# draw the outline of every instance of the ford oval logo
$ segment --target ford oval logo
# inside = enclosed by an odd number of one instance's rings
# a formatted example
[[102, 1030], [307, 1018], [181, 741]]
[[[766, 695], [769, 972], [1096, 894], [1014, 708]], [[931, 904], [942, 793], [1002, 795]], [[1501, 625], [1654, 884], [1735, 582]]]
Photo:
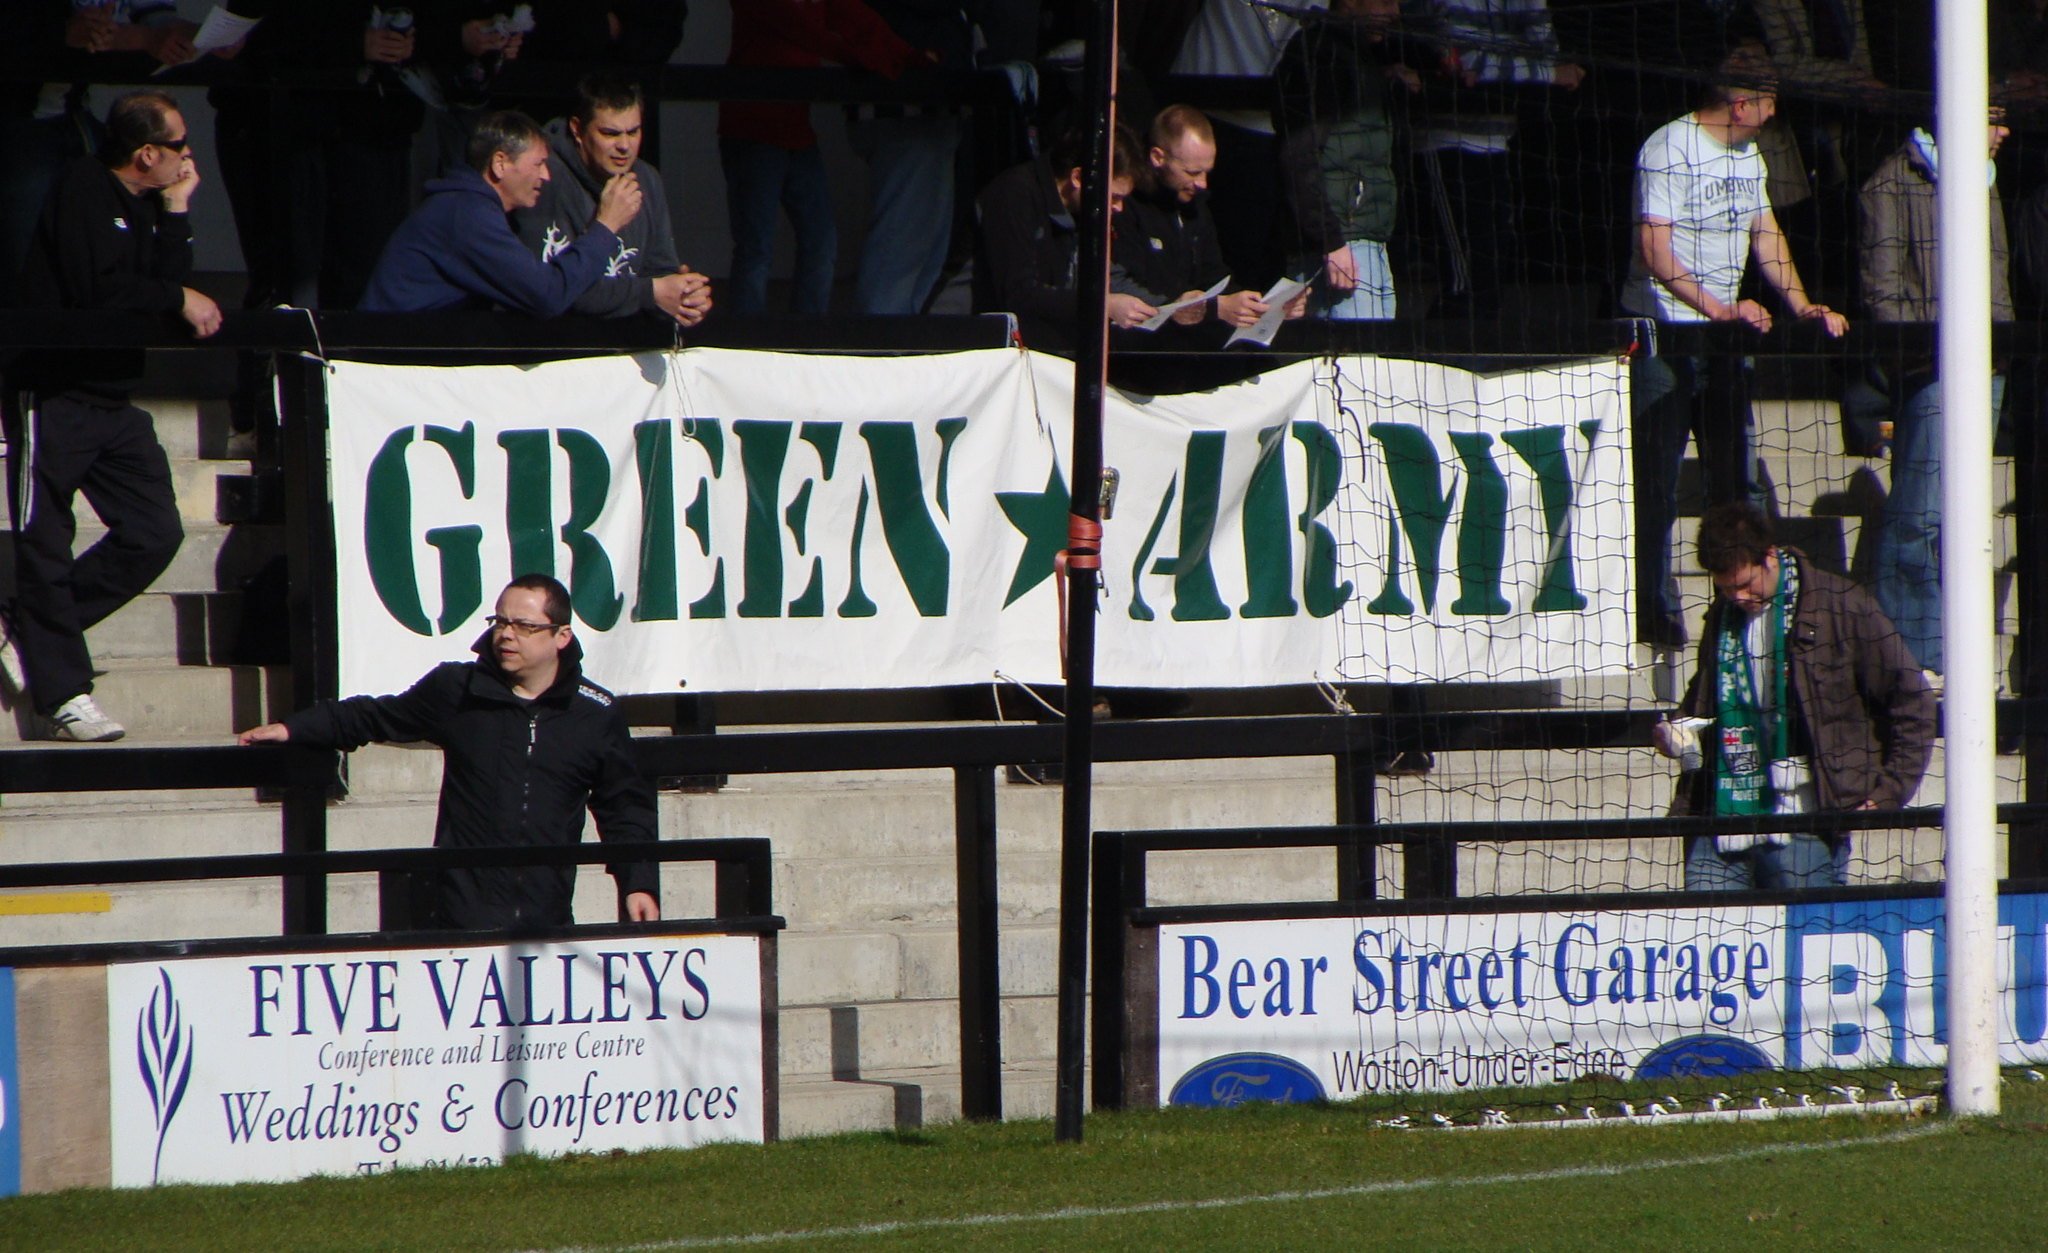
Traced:
[[1636, 1069], [1637, 1079], [1715, 1078], [1776, 1069], [1776, 1064], [1760, 1049], [1751, 1043], [1727, 1037], [1701, 1035], [1681, 1039], [1662, 1045], [1647, 1056]]
[[1230, 1107], [1253, 1101], [1287, 1103], [1325, 1100], [1325, 1092], [1319, 1078], [1305, 1066], [1290, 1058], [1264, 1053], [1235, 1053], [1210, 1059], [1189, 1070], [1173, 1087], [1168, 1102], [1172, 1106]]

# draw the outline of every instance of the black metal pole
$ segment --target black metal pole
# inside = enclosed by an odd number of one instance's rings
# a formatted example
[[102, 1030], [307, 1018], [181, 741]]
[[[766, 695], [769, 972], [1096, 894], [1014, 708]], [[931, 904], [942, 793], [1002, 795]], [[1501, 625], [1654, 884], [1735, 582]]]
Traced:
[[[328, 419], [323, 362], [281, 353], [277, 355], [286, 496], [288, 595], [293, 707], [299, 709], [337, 695], [338, 632], [337, 577], [332, 540], [332, 506], [326, 466]], [[338, 780], [339, 754], [321, 753], [321, 769], [298, 771], [286, 790], [283, 808], [283, 849], [290, 854], [326, 851], [326, 803], [329, 788]], [[288, 876], [284, 881], [283, 931], [291, 935], [319, 935], [328, 931], [326, 874]]]
[[997, 840], [995, 768], [987, 765], [954, 766], [956, 877], [959, 916], [957, 942], [962, 1070], [961, 1114], [968, 1119], [999, 1121], [1002, 1115], [1000, 932], [997, 889]]
[[1108, 347], [1106, 317], [1110, 228], [1109, 190], [1114, 118], [1117, 0], [1095, 0], [1093, 26], [1087, 42], [1083, 81], [1090, 143], [1083, 178], [1076, 281], [1076, 353], [1067, 585], [1064, 789], [1063, 794], [1055, 1132], [1059, 1142], [1079, 1142], [1082, 1137], [1085, 1069], [1089, 867], [1095, 636], [1099, 557], [1102, 420]]

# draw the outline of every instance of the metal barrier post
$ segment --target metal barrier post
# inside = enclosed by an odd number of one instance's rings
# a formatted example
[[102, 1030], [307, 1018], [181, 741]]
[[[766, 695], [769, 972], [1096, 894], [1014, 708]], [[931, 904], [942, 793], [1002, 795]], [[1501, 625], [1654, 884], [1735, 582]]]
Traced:
[[[327, 406], [322, 363], [300, 355], [280, 354], [277, 358], [284, 470], [292, 700], [297, 709], [337, 695], [338, 622], [335, 561], [331, 539], [332, 513], [327, 476]], [[289, 853], [325, 852], [327, 843], [326, 801], [339, 776], [339, 754], [308, 755], [305, 772], [296, 771], [283, 797], [283, 851]], [[287, 875], [283, 883], [283, 931], [291, 935], [316, 935], [328, 932], [326, 874]]]
[[[1347, 726], [1357, 728], [1357, 734], [1348, 736], [1349, 746], [1334, 759], [1336, 777], [1335, 820], [1339, 826], [1368, 826], [1376, 822], [1376, 771], [1377, 739], [1372, 718], [1347, 719]], [[1337, 897], [1346, 900], [1371, 900], [1377, 896], [1376, 856], [1374, 848], [1357, 842], [1339, 845], [1336, 850]]]
[[1093, 838], [1092, 901], [1092, 1104], [1096, 1111], [1126, 1107], [1125, 1061], [1129, 1046], [1127, 1007], [1128, 910], [1145, 899], [1145, 850], [1125, 833], [1096, 833]]
[[954, 766], [954, 793], [958, 914], [958, 963], [963, 1115], [970, 1119], [1000, 1120], [1002, 1116], [1001, 990], [997, 896], [997, 840], [995, 767], [986, 765]]

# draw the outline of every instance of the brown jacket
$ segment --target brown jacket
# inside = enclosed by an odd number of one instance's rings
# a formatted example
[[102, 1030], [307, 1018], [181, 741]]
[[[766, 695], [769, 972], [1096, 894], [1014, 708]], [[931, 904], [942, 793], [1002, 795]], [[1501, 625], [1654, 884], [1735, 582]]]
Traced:
[[[1845, 577], [1820, 569], [1795, 549], [1802, 583], [1788, 648], [1790, 698], [1811, 749], [1819, 803], [1824, 810], [1851, 810], [1871, 801], [1880, 809], [1900, 808], [1910, 799], [1924, 775], [1936, 729], [1936, 702], [1925, 677], [1899, 635], [1868, 592]], [[1680, 713], [1700, 717], [1717, 717], [1715, 641], [1734, 608], [1718, 597], [1708, 612], [1698, 651], [1698, 666]], [[1711, 813], [1712, 769], [1702, 769], [1694, 781], [1694, 812]]]
[[[1939, 240], [1936, 177], [1912, 140], [1884, 160], [1862, 187], [1860, 198], [1862, 228], [1860, 266], [1863, 301], [1871, 316], [1879, 322], [1932, 322], [1937, 320]], [[2009, 280], [2010, 248], [1999, 189], [1994, 182], [1990, 188], [1991, 299], [1993, 320], [2012, 321], [2015, 315]], [[1974, 176], [1983, 177], [1985, 159], [1981, 147], [1973, 153], [1967, 167]], [[1950, 164], [1945, 153], [1941, 165]]]

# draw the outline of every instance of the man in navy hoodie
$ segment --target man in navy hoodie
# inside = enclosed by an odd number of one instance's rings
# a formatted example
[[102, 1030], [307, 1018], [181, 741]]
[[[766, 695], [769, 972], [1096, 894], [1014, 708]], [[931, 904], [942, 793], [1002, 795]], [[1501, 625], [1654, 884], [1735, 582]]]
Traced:
[[547, 126], [549, 176], [534, 207], [514, 210], [513, 228], [527, 248], [547, 262], [582, 237], [596, 214], [605, 188], [616, 179], [635, 178], [644, 196], [642, 211], [623, 229], [599, 279], [572, 302], [576, 312], [605, 316], [625, 316], [642, 312], [664, 315], [687, 327], [700, 323], [712, 305], [709, 281], [680, 263], [662, 183], [656, 171], [639, 157], [643, 136], [643, 99], [637, 83], [611, 75], [592, 75], [579, 82], [575, 112]]
[[514, 232], [508, 214], [537, 204], [550, 177], [546, 138], [539, 126], [523, 114], [509, 110], [480, 118], [468, 148], [469, 165], [426, 184], [427, 198], [396, 232], [377, 263], [360, 307], [365, 312], [429, 312], [449, 309], [503, 307], [546, 318], [562, 314], [601, 277], [620, 243], [619, 235], [642, 209], [642, 193], [637, 176], [630, 171], [608, 181], [596, 205], [594, 219], [577, 241], [545, 262], [532, 254]]

